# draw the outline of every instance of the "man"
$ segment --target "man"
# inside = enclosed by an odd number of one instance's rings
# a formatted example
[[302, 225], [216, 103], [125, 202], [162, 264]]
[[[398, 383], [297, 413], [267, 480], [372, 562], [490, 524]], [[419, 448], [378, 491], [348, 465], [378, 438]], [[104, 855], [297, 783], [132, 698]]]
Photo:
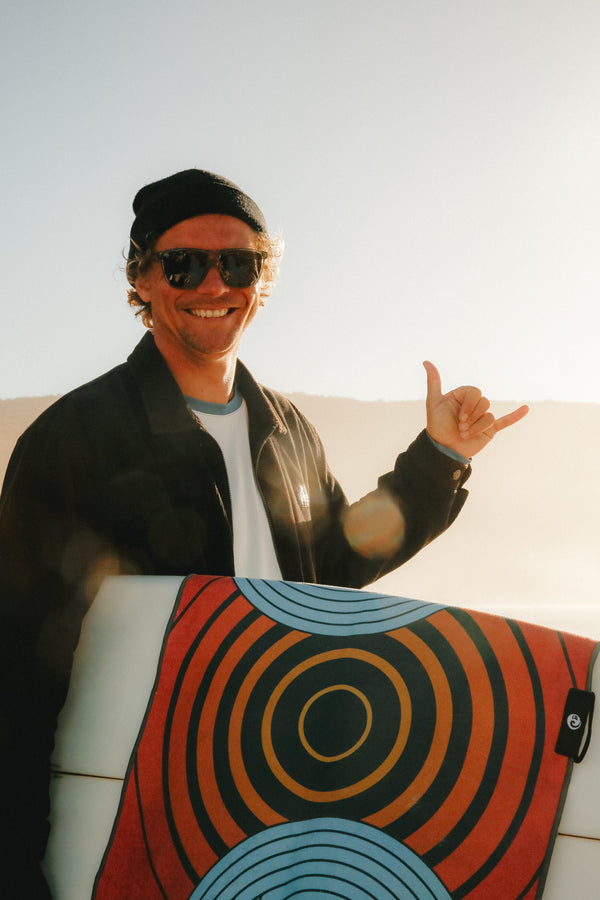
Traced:
[[297, 409], [282, 396], [257, 384], [237, 358], [241, 338], [269, 291], [278, 252], [258, 206], [230, 181], [194, 168], [142, 188], [135, 199], [128, 268], [131, 300], [150, 329], [124, 364], [62, 398], [33, 423], [19, 441], [8, 468], [0, 505], [0, 590], [4, 684], [0, 738], [5, 776], [1, 808], [10, 822], [10, 840], [4, 844], [3, 882], [11, 897], [49, 897], [37, 864], [46, 842], [48, 764], [56, 718], [64, 699], [82, 618], [105, 574], [237, 574], [362, 587], [405, 561], [452, 523], [465, 501], [470, 458], [500, 430], [525, 415], [524, 407], [496, 421], [478, 390], [467, 386], [443, 395], [436, 367], [428, 363], [427, 427], [367, 497], [350, 507], [328, 468], [318, 435]]

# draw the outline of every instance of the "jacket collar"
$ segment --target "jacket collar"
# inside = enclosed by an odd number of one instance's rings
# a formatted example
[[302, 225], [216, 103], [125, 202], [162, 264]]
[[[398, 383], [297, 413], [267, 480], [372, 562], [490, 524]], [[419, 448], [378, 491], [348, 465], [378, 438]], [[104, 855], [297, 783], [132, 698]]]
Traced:
[[[128, 365], [141, 396], [152, 432], [156, 434], [173, 434], [198, 430], [198, 425], [166, 363], [156, 346], [152, 333], [147, 331], [128, 358]], [[236, 370], [236, 381], [249, 409], [251, 441], [263, 442], [273, 431], [286, 432], [285, 424], [263, 389], [254, 379], [246, 367], [238, 360]]]
[[238, 359], [236, 369], [236, 382], [248, 408], [249, 436], [251, 450], [253, 458], [257, 458], [264, 443], [274, 432], [285, 435], [287, 428], [284, 421], [267, 395], [264, 388], [256, 382], [246, 367]]

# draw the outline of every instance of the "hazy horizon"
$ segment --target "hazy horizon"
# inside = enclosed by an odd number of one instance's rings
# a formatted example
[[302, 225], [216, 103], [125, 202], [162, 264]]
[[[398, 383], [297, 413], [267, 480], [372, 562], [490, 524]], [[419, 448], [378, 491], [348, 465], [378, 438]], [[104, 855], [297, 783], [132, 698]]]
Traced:
[[[461, 514], [449, 530], [401, 568], [375, 583], [378, 591], [471, 608], [510, 610], [517, 606], [567, 608], [582, 607], [597, 616], [600, 569], [597, 516], [600, 500], [597, 453], [600, 424], [600, 404], [551, 401], [533, 402], [529, 415], [521, 422], [497, 436], [485, 450], [473, 459], [473, 473], [467, 484], [470, 495]], [[352, 502], [374, 488], [378, 477], [392, 467], [397, 453], [403, 450], [425, 425], [425, 409], [423, 401], [373, 401], [288, 394], [316, 427], [324, 442], [330, 467]], [[18, 435], [47, 404], [41, 398], [0, 400], [0, 475]], [[493, 406], [500, 416], [513, 405], [500, 401]]]

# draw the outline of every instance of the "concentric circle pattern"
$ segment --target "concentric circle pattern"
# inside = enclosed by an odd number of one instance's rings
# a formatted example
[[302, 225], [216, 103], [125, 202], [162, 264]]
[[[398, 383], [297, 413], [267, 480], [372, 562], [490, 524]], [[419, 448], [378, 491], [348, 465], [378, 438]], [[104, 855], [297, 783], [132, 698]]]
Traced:
[[98, 880], [96, 900], [182, 900], [217, 897], [274, 900], [293, 897], [410, 898], [453, 896], [453, 900], [531, 900], [541, 883], [568, 763], [553, 751], [565, 698], [573, 682], [584, 688], [594, 642], [487, 615], [362, 592], [284, 583], [190, 576], [174, 610], [165, 641], [157, 682], [131, 763], [115, 829]]
[[452, 900], [445, 887], [417, 855], [375, 828], [344, 820], [321, 818], [310, 821], [277, 826], [248, 839], [227, 854], [205, 877], [189, 900], [283, 900], [336, 897], [346, 900], [395, 900], [406, 897], [416, 900]]

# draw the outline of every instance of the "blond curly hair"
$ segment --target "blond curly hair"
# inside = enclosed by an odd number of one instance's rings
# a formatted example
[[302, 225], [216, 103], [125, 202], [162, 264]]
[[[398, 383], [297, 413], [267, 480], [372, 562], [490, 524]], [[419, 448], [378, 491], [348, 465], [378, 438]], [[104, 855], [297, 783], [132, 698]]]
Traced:
[[[127, 293], [128, 303], [147, 328], [152, 329], [152, 319], [151, 304], [140, 297], [135, 288], [136, 281], [139, 276], [144, 275], [148, 272], [152, 263], [155, 250], [155, 241], [145, 250], [139, 250], [134, 257], [127, 260], [125, 270], [128, 282], [132, 286]], [[259, 305], [264, 306], [268, 297], [272, 292], [278, 273], [284, 247], [283, 239], [278, 235], [271, 235], [256, 231], [256, 249], [264, 251], [268, 254], [264, 261], [259, 286], [260, 286]]]

